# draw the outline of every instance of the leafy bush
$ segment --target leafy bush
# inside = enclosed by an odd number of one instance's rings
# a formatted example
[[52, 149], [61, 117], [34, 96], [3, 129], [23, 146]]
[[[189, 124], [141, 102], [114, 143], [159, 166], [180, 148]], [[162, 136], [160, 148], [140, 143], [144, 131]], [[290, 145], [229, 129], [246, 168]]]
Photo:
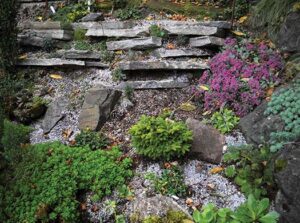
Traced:
[[8, 120], [4, 120], [3, 127], [3, 134], [1, 139], [1, 143], [4, 148], [4, 157], [13, 165], [20, 161], [20, 157], [22, 152], [22, 144], [28, 143], [30, 139], [29, 135], [32, 129], [28, 127], [21, 124], [17, 124], [12, 122]]
[[135, 125], [131, 127], [129, 131], [131, 135], [132, 145], [136, 148], [138, 153], [152, 159], [165, 159], [169, 160], [175, 157], [180, 157], [186, 154], [189, 150], [191, 146], [192, 137], [192, 133], [187, 127], [184, 123], [162, 118], [163, 117], [154, 117], [142, 115], [139, 121]]
[[181, 197], [185, 196], [187, 192], [187, 187], [184, 182], [184, 179], [182, 171], [178, 166], [171, 166], [170, 168], [166, 169], [163, 170], [162, 174], [159, 178], [155, 175], [150, 173], [151, 174], [146, 175], [146, 179], [149, 179], [154, 184], [155, 190], [156, 191], [164, 195], [175, 195]]
[[249, 146], [243, 146], [241, 147], [230, 147], [228, 152], [223, 156], [223, 163], [232, 164], [225, 169], [225, 175], [228, 177], [233, 178], [235, 183], [241, 187], [241, 191], [247, 195], [253, 194], [256, 198], [260, 198], [262, 196], [266, 196], [268, 191], [267, 190], [271, 190], [275, 188], [273, 177], [273, 165], [272, 154], [268, 148], [255, 149]]
[[[148, 216], [144, 219], [142, 219], [141, 223], [177, 223], [190, 222], [190, 220], [188, 216], [183, 212], [180, 211], [168, 210], [166, 216], [162, 217], [155, 215]], [[130, 221], [133, 223], [139, 222], [141, 221]]]
[[225, 47], [223, 51], [212, 58], [209, 63], [210, 67], [210, 71], [205, 71], [199, 81], [200, 87], [196, 91], [201, 100], [204, 99], [204, 106], [206, 110], [215, 111], [219, 109], [225, 105], [235, 112], [236, 115], [243, 116], [252, 110], [256, 106], [260, 104], [265, 95], [265, 91], [268, 87], [276, 85], [281, 82], [278, 76], [278, 72], [282, 69], [283, 65], [280, 55], [268, 47], [265, 43], [261, 43], [258, 45], [250, 41], [241, 42], [237, 42], [237, 40], [228, 38], [225, 42]]
[[297, 80], [294, 85], [287, 89], [282, 89], [277, 93], [273, 94], [271, 100], [268, 104], [268, 107], [265, 112], [265, 115], [279, 115], [285, 124], [284, 131], [276, 132], [271, 133], [270, 142], [271, 145], [270, 150], [273, 152], [275, 152], [282, 148], [285, 144], [296, 141], [300, 136], [300, 80]]
[[86, 39], [85, 33], [86, 35], [86, 31], [85, 29], [77, 28], [74, 30], [74, 40], [77, 41], [82, 41]]
[[139, 9], [135, 7], [126, 7], [126, 8], [118, 10], [117, 14], [117, 18], [119, 18], [121, 20], [136, 19], [136, 20], [141, 19], [142, 15]]
[[102, 149], [106, 148], [108, 146], [109, 142], [107, 138], [102, 133], [98, 133], [90, 130], [83, 130], [77, 135], [76, 135], [75, 139], [76, 143], [75, 146], [80, 147], [88, 146], [91, 150]]
[[193, 218], [196, 223], [259, 223], [274, 223], [278, 222], [279, 217], [278, 213], [273, 211], [271, 212], [268, 211], [270, 206], [269, 201], [267, 198], [260, 200], [256, 200], [253, 195], [249, 195], [249, 196], [246, 202], [238, 207], [234, 212], [227, 208], [218, 209], [215, 205], [211, 204], [204, 206], [200, 213], [197, 209], [193, 214]]
[[212, 116], [210, 120], [214, 127], [218, 129], [220, 132], [224, 134], [229, 132], [237, 125], [239, 121], [239, 117], [235, 116], [233, 112], [231, 110], [227, 109], [222, 109], [218, 112], [215, 112]]
[[164, 38], [168, 36], [167, 32], [164, 30], [159, 26], [154, 24], [155, 25], [151, 25], [149, 29], [150, 34], [151, 36]]
[[116, 147], [109, 151], [98, 150], [92, 151], [86, 147], [69, 147], [55, 141], [54, 143], [40, 144], [35, 145], [24, 151], [22, 162], [17, 165], [14, 172], [14, 178], [10, 183], [5, 194], [4, 204], [3, 208], [8, 218], [5, 222], [9, 223], [22, 222], [80, 222], [78, 210], [79, 202], [75, 199], [79, 191], [92, 191], [100, 199], [104, 196], [111, 194], [114, 189], [123, 185], [132, 174], [130, 169], [131, 163], [131, 159], [127, 158], [120, 160], [121, 153]]
[[77, 4], [72, 4], [59, 8], [56, 13], [52, 15], [52, 19], [58, 21], [65, 22], [63, 23], [75, 22], [87, 15], [89, 13], [88, 10], [88, 5], [83, 2], [81, 2]]

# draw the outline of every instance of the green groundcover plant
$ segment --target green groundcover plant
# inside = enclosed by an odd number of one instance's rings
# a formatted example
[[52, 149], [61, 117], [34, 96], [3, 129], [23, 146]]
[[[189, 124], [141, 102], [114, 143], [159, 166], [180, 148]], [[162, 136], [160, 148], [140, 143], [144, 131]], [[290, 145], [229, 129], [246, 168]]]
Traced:
[[193, 218], [196, 223], [275, 223], [278, 221], [279, 215], [278, 213], [273, 211], [269, 212], [269, 205], [270, 207], [269, 199], [265, 198], [261, 200], [256, 200], [253, 195], [249, 195], [249, 196], [246, 202], [238, 207], [235, 211], [225, 208], [218, 209], [215, 205], [211, 204], [206, 205], [202, 208], [201, 212], [197, 210], [193, 212]]
[[122, 154], [116, 146], [109, 151], [98, 150], [93, 151], [86, 147], [70, 147], [57, 142], [52, 143], [38, 144], [31, 147], [24, 151], [23, 158], [21, 162], [15, 167], [13, 174], [14, 178], [10, 180], [5, 190], [4, 200], [1, 207], [6, 216], [5, 222], [9, 223], [24, 222], [78, 222], [80, 218], [78, 210], [79, 202], [75, 199], [80, 191], [92, 191], [99, 199], [106, 195], [110, 195], [114, 189], [123, 186], [127, 179], [132, 176], [131, 165], [131, 159], [127, 158], [120, 160]]
[[192, 138], [192, 133], [183, 122], [179, 122], [164, 118], [160, 116], [156, 117], [148, 116], [143, 115], [137, 123], [130, 128], [129, 132], [131, 135], [131, 139], [133, 147], [137, 148], [137, 153], [152, 159], [164, 159], [169, 160], [175, 157], [180, 157], [186, 154], [189, 150], [191, 146]]
[[230, 132], [238, 123], [240, 118], [236, 116], [232, 110], [226, 109], [221, 109], [219, 112], [215, 112], [212, 116], [210, 120], [213, 126], [219, 130], [220, 132], [224, 134]]

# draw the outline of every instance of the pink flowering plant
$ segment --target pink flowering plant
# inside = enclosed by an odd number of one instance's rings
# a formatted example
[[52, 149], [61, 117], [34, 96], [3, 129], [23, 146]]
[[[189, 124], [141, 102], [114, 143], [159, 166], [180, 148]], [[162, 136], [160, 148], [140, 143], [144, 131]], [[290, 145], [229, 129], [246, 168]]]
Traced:
[[233, 110], [235, 114], [241, 117], [244, 116], [260, 104], [265, 96], [267, 88], [275, 86], [280, 83], [279, 71], [283, 70], [283, 61], [280, 55], [266, 44], [265, 43], [255, 44], [253, 41], [245, 40], [239, 43], [236, 39], [230, 38], [225, 39], [225, 45], [223, 50], [212, 58], [209, 63], [210, 67], [210, 71], [205, 71], [199, 81], [199, 85], [196, 91], [196, 95], [200, 100], [204, 100], [204, 109], [210, 111], [215, 111], [224, 106], [228, 107]]

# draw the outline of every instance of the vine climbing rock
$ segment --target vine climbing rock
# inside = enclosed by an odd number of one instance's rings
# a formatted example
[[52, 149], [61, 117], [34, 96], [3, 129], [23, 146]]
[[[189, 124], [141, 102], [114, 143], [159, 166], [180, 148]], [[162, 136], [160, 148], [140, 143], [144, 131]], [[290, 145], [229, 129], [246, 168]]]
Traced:
[[299, 170], [300, 162], [300, 146], [299, 148], [300, 138], [297, 143], [288, 145], [280, 151], [278, 156], [276, 160], [276, 165], [277, 169], [283, 169], [275, 174], [275, 179], [279, 190], [276, 197], [275, 203], [275, 207], [276, 211], [280, 213], [280, 223], [294, 223], [299, 222], [300, 216], [300, 190], [299, 186], [300, 182], [300, 168]]
[[79, 129], [85, 129], [89, 128], [91, 130], [95, 131], [100, 129], [108, 119], [111, 112], [118, 101], [121, 95], [121, 91], [105, 88], [102, 86], [95, 86], [89, 90], [86, 94], [85, 98], [79, 118]]
[[193, 140], [191, 152], [194, 156], [192, 157], [198, 158], [201, 160], [213, 163], [220, 163], [222, 158], [223, 148], [225, 144], [225, 139], [224, 135], [220, 134], [219, 131], [214, 128], [210, 126], [205, 125], [199, 121], [194, 119], [189, 118], [185, 121], [189, 129], [192, 130], [193, 134]]

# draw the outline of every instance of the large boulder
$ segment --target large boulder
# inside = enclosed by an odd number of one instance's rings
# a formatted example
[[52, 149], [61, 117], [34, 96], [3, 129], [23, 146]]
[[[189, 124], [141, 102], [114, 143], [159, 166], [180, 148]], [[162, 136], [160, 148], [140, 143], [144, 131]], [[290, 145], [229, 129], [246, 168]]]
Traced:
[[212, 127], [204, 124], [199, 121], [194, 119], [189, 118], [185, 121], [189, 129], [192, 130], [193, 134], [193, 140], [192, 147], [191, 151], [190, 151], [194, 158], [197, 158], [201, 160], [213, 163], [220, 163], [222, 158], [223, 148], [225, 144], [225, 139], [224, 135], [220, 134], [219, 131]]
[[299, 188], [300, 180], [300, 149], [299, 144], [300, 140], [298, 140], [298, 144], [295, 143], [294, 145], [291, 144], [282, 149], [277, 158], [277, 164], [281, 164], [282, 170], [276, 173], [275, 174], [275, 179], [278, 186], [279, 190], [276, 197], [275, 203], [275, 207], [276, 211], [280, 213], [280, 223], [294, 223], [299, 222], [300, 216], [300, 186]]
[[284, 123], [279, 116], [265, 116], [264, 113], [267, 107], [267, 102], [263, 102], [260, 106], [258, 106], [255, 110], [244, 117], [240, 119], [239, 127], [243, 133], [248, 143], [259, 145], [268, 142], [270, 139], [270, 134], [273, 132], [282, 131], [284, 128]]
[[100, 129], [102, 127], [109, 117], [111, 112], [118, 101], [121, 95], [121, 91], [109, 89], [101, 86], [96, 86], [88, 91], [85, 97], [84, 103], [79, 117], [79, 128], [84, 129], [88, 128], [95, 131]]
[[50, 132], [55, 126], [59, 121], [65, 117], [64, 111], [66, 110], [68, 104], [68, 100], [66, 99], [67, 98], [61, 97], [52, 102], [49, 106], [43, 120], [42, 127], [44, 133], [46, 134]]
[[278, 35], [278, 44], [280, 48], [285, 51], [290, 52], [296, 52], [294, 51], [300, 52], [300, 13], [298, 12], [291, 12], [287, 17], [285, 21], [282, 25]]

